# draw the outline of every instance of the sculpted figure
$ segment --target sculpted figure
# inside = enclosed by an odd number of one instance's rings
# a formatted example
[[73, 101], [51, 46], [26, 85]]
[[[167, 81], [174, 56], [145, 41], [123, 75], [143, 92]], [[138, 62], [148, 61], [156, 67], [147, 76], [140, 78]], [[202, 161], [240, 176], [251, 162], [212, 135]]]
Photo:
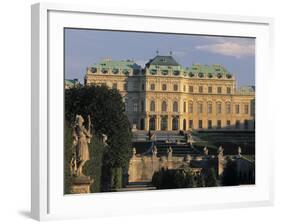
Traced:
[[204, 155], [207, 156], [208, 156], [208, 148], [205, 146], [203, 150], [204, 150]]
[[157, 148], [154, 144], [153, 150], [152, 148], [152, 152], [153, 156], [157, 156]]
[[108, 145], [107, 142], [108, 136], [104, 134], [102, 134], [102, 141], [105, 146]]
[[71, 167], [72, 167], [71, 171], [73, 175], [78, 176], [83, 176], [82, 169], [86, 161], [90, 159], [88, 145], [89, 144], [92, 137], [90, 133], [91, 122], [90, 121], [90, 116], [88, 116], [88, 120], [89, 124], [88, 127], [88, 131], [83, 124], [84, 124], [84, 120], [82, 116], [80, 115], [76, 115], [76, 118], [75, 123], [73, 129], [73, 156], [71, 160]]
[[240, 146], [238, 148], [238, 156], [241, 157], [242, 150]]
[[171, 146], [167, 149], [167, 151], [168, 157], [172, 157], [173, 150]]

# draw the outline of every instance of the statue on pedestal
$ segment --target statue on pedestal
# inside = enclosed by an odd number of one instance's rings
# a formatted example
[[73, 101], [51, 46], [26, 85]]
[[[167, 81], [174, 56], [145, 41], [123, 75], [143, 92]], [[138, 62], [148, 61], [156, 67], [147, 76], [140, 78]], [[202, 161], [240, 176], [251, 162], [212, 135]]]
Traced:
[[88, 145], [90, 142], [92, 137], [90, 127], [91, 129], [91, 123], [90, 116], [88, 116], [88, 131], [85, 127], [84, 124], [84, 120], [82, 116], [80, 115], [76, 115], [76, 118], [75, 123], [73, 127], [73, 135], [72, 133], [73, 141], [73, 156], [71, 160], [71, 171], [73, 176], [84, 176], [82, 172], [82, 169], [86, 161], [88, 161], [90, 158]]

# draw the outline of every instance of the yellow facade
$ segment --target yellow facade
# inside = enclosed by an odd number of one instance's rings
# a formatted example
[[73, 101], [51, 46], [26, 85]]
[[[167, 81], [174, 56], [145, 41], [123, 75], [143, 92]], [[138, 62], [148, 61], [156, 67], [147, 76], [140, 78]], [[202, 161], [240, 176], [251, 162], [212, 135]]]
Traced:
[[194, 129], [198, 130], [211, 129], [218, 129], [253, 130], [255, 125], [255, 95], [254, 88], [250, 87], [242, 88], [237, 89], [235, 76], [226, 74], [213, 75], [195, 72], [192, 77], [188, 75], [188, 70], [184, 69], [180, 70], [179, 74], [174, 75], [172, 66], [167, 66], [167, 72], [164, 76], [160, 66], [153, 75], [149, 73], [149, 64], [144, 69], [134, 72], [134, 70], [129, 71], [125, 76], [119, 68], [118, 73], [112, 73], [112, 68], [108, 68], [106, 73], [101, 72], [99, 68], [93, 72], [89, 67], [85, 76], [85, 85], [90, 85], [94, 84], [99, 85], [104, 84], [112, 88], [118, 89], [123, 97], [125, 102], [127, 115], [134, 129], [143, 130], [183, 130]]

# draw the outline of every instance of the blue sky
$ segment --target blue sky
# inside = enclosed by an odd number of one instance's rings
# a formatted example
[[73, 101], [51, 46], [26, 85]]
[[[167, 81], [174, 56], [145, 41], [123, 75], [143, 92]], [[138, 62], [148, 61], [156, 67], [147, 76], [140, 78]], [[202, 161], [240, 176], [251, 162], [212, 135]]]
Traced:
[[255, 39], [251, 38], [212, 36], [206, 36], [179, 34], [166, 34], [152, 33], [130, 32], [74, 29], [65, 29], [65, 78], [68, 79], [78, 78], [83, 83], [86, 68], [99, 61], [104, 58], [110, 58], [113, 60], [123, 60], [132, 59], [137, 63], [144, 65], [150, 59], [156, 56], [157, 49], [160, 55], [169, 55], [170, 50], [173, 56], [183, 67], [189, 67], [192, 63], [209, 64], [222, 64], [230, 73], [235, 74], [239, 86], [244, 85], [255, 85]]

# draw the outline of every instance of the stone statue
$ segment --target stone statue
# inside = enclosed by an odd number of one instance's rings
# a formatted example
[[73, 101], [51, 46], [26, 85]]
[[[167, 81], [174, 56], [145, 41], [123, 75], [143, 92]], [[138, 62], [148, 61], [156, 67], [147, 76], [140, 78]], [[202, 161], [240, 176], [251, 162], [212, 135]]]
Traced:
[[109, 145], [107, 143], [108, 136], [104, 134], [102, 134], [102, 142], [105, 146]]
[[157, 148], [154, 144], [153, 150], [152, 148], [152, 152], [153, 156], [157, 156]]
[[73, 135], [72, 133], [73, 139], [73, 152], [71, 162], [71, 169], [72, 175], [77, 176], [83, 176], [82, 169], [86, 161], [90, 160], [88, 145], [90, 143], [92, 136], [90, 132], [91, 125], [90, 116], [88, 116], [88, 131], [83, 124], [84, 124], [84, 120], [82, 116], [80, 115], [76, 115], [76, 118], [75, 123], [73, 127]]
[[133, 152], [132, 158], [133, 157], [137, 156], [136, 155], [136, 148], [134, 146], [132, 150]]
[[205, 146], [203, 150], [204, 150], [204, 155], [207, 156], [208, 156], [208, 148]]
[[167, 153], [169, 158], [172, 157], [173, 150], [171, 146], [167, 149]]
[[224, 150], [221, 145], [218, 150], [218, 156], [224, 157], [223, 156], [223, 152]]
[[240, 146], [238, 148], [238, 157], [241, 157], [241, 154], [242, 150]]

